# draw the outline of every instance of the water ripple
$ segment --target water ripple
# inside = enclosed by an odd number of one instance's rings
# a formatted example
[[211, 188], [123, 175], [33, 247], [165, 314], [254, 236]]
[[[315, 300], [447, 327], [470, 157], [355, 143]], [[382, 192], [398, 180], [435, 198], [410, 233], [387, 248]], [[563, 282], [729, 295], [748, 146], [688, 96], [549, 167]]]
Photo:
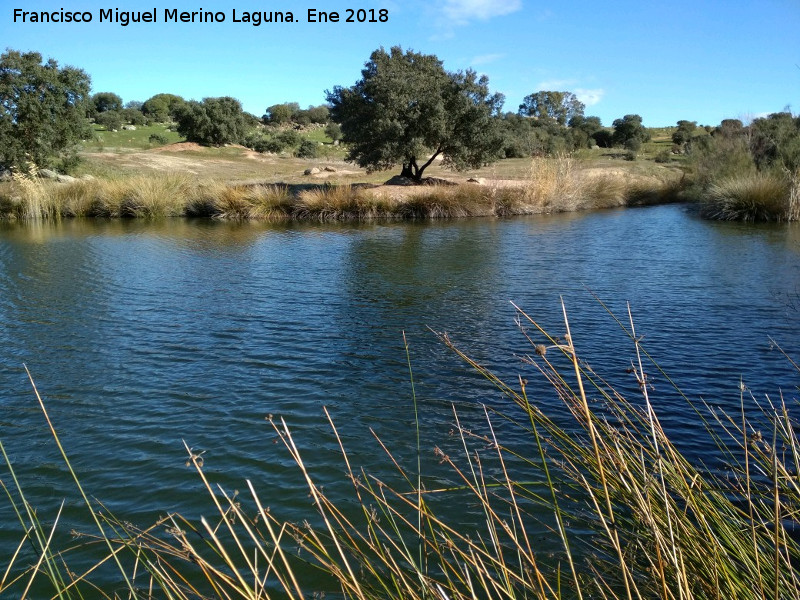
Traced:
[[[518, 356], [533, 352], [514, 324], [513, 300], [557, 335], [565, 332], [559, 299], [566, 301], [578, 351], [594, 369], [616, 382], [624, 393], [638, 395], [638, 385], [626, 371], [634, 355], [630, 341], [592, 294], [623, 319], [629, 302], [645, 346], [691, 399], [735, 409], [740, 378], [760, 394], [795, 389], [799, 378], [769, 341], [771, 335], [793, 356], [800, 356], [800, 229], [796, 226], [746, 226], [703, 222], [675, 206], [577, 215], [432, 223], [282, 227], [174, 221], [158, 223], [69, 223], [0, 229], [0, 437], [47, 510], [71, 489], [40, 416], [21, 364], [28, 364], [87, 487], [125, 517], [143, 523], [174, 506], [198, 515], [209, 507], [187, 465], [183, 441], [204, 454], [211, 477], [234, 490], [250, 477], [287, 519], [302, 514], [302, 483], [267, 419], [285, 417], [307, 459], [329, 486], [345, 485], [337, 444], [323, 416], [327, 406], [355, 465], [387, 465], [372, 432], [402, 458], [415, 459], [415, 422], [403, 333], [410, 343], [426, 468], [433, 480], [447, 480], [431, 451], [452, 444], [452, 405], [457, 406], [465, 425], [480, 430], [484, 418], [481, 403], [505, 412], [514, 410], [492, 387], [478, 379], [438, 342], [428, 327], [444, 332], [477, 359], [513, 380], [519, 373], [529, 378], [531, 398], [557, 411], [555, 395]], [[653, 366], [653, 400], [666, 426], [686, 452], [701, 457], [707, 450], [693, 412]], [[16, 531], [0, 524], [0, 546], [18, 541]]]

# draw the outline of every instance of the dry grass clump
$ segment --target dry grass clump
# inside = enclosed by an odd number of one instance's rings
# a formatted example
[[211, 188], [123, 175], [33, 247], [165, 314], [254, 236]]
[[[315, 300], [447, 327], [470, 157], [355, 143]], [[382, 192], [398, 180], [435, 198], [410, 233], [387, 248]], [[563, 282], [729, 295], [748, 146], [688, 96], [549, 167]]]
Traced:
[[238, 185], [217, 181], [205, 182], [192, 190], [186, 203], [185, 215], [193, 217], [209, 217], [234, 220], [259, 219], [273, 221], [279, 221], [289, 218], [294, 207], [294, 198], [287, 187], [282, 185]]
[[[360, 469], [347, 452], [334, 423], [325, 411], [341, 451], [344, 476], [353, 485], [351, 498], [331, 497], [316, 483], [284, 419], [269, 421], [307, 485], [298, 502], [311, 502], [307, 519], [287, 523], [272, 511], [249, 480], [246, 494], [230, 493], [213, 484], [204, 471], [202, 456], [187, 447], [188, 459], [206, 487], [213, 516], [194, 521], [172, 513], [147, 530], [114, 519], [76, 485], [99, 530], [87, 543], [109, 549], [105, 561], [116, 567], [127, 598], [306, 598], [320, 590], [301, 575], [311, 569], [328, 577], [331, 591], [353, 599], [454, 600], [529, 598], [685, 599], [744, 598], [800, 600], [798, 525], [800, 445], [798, 430], [785, 402], [756, 402], [742, 383], [738, 415], [688, 405], [716, 443], [728, 469], [723, 474], [689, 462], [668, 438], [650, 400], [650, 385], [643, 363], [647, 353], [631, 322], [623, 328], [632, 341], [631, 375], [639, 385], [640, 398], [627, 398], [581, 360], [564, 311], [565, 336], [551, 337], [537, 322], [518, 309], [518, 322], [531, 346], [522, 355], [528, 379], [537, 374], [551, 384], [552, 396], [533, 401], [524, 378], [508, 384], [453, 345], [444, 333], [439, 339], [517, 406], [504, 415], [484, 406], [484, 431], [462, 427], [455, 408], [453, 431], [463, 451], [459, 457], [432, 448], [437, 458], [451, 470], [453, 483], [443, 486], [440, 479], [428, 481], [417, 459], [407, 465], [391, 454], [387, 441], [377, 441], [392, 473], [383, 476]], [[32, 509], [0, 443], [11, 477], [7, 493], [22, 526], [22, 541], [36, 549], [38, 560], [26, 567], [14, 553], [0, 581], [0, 593], [24, 595], [37, 576], [47, 581], [58, 597], [121, 597], [90, 582], [95, 568], [73, 572], [67, 562], [83, 545], [63, 550], [50, 547], [59, 516], [49, 523]], [[453, 505], [476, 507], [483, 521], [466, 525], [454, 517]], [[508, 447], [498, 433], [510, 427], [528, 442]], [[541, 545], [542, 530], [560, 550], [552, 557]], [[54, 428], [50, 427], [63, 457], [69, 464]]]
[[762, 221], [786, 221], [798, 218], [800, 210], [798, 206], [798, 194], [796, 181], [784, 174], [773, 172], [756, 172], [727, 178], [711, 185], [703, 202], [703, 213], [710, 218], [723, 220]]
[[99, 180], [81, 180], [79, 181], [53, 186], [49, 193], [56, 198], [58, 203], [61, 207], [60, 216], [71, 218], [76, 217], [98, 217], [111, 216], [109, 208], [102, 200], [103, 195], [102, 191], [103, 183]]
[[140, 175], [123, 178], [78, 180], [67, 183], [59, 183], [42, 180], [35, 173], [14, 175], [12, 194], [12, 199], [3, 216], [7, 218], [30, 219], [58, 219], [64, 217], [160, 217], [181, 216], [185, 214], [184, 202], [192, 186], [191, 178], [181, 174]]
[[584, 180], [579, 176], [574, 159], [566, 156], [555, 158], [534, 158], [531, 164], [530, 173], [525, 183], [524, 190], [525, 202], [539, 212], [556, 212], [576, 210], [584, 198]]
[[26, 220], [57, 219], [61, 217], [61, 206], [57, 197], [49, 192], [55, 185], [38, 177], [38, 170], [35, 165], [31, 165], [26, 173], [18, 171], [12, 174], [12, 194], [7, 203], [7, 209], [12, 217]]
[[385, 196], [368, 193], [362, 188], [348, 184], [334, 185], [330, 183], [322, 186], [302, 191], [299, 195], [293, 217], [300, 220], [335, 221], [360, 221], [381, 218], [396, 218], [392, 201]]
[[491, 198], [491, 190], [483, 186], [466, 184], [455, 186], [439, 185], [425, 186], [401, 201], [398, 205], [397, 210], [398, 214], [404, 218], [457, 218], [477, 216], [489, 216], [494, 215], [494, 208]]
[[554, 158], [535, 158], [532, 162], [529, 176], [524, 185], [525, 200], [533, 212], [567, 212], [674, 202], [679, 199], [684, 180], [674, 172], [664, 172], [660, 176], [636, 174], [624, 169], [599, 169], [595, 168], [581, 169], [573, 158], [565, 156]]
[[110, 216], [150, 218], [183, 216], [185, 212], [185, 200], [192, 187], [192, 181], [188, 175], [171, 173], [157, 176], [139, 175], [131, 178], [109, 181], [107, 203], [110, 208]]

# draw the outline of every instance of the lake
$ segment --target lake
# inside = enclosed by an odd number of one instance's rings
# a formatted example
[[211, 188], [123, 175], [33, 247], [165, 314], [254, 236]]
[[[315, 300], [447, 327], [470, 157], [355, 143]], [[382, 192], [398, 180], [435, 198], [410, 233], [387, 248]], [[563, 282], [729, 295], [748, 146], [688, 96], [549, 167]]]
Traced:
[[[249, 478], [272, 510], [288, 519], [302, 519], [311, 509], [307, 489], [266, 418], [285, 418], [314, 474], [333, 489], [349, 485], [322, 407], [328, 408], [354, 464], [382, 473], [392, 469], [371, 431], [411, 468], [416, 460], [414, 405], [403, 334], [407, 340], [419, 413], [423, 471], [434, 481], [448, 479], [433, 452], [435, 446], [457, 450], [453, 406], [467, 429], [486, 428], [482, 405], [513, 414], [514, 406], [445, 347], [432, 331], [445, 332], [463, 350], [513, 383], [519, 373], [529, 379], [529, 397], [558, 413], [556, 395], [519, 356], [534, 352], [515, 322], [513, 302], [555, 334], [564, 334], [561, 298], [566, 306], [577, 352], [596, 370], [629, 394], [637, 394], [636, 381], [626, 371], [635, 355], [633, 344], [596, 298], [623, 319], [628, 301], [645, 348], [691, 399], [738, 411], [740, 377], [756, 396], [796, 398], [800, 376], [771, 340], [797, 361], [800, 349], [800, 225], [756, 225], [705, 221], [680, 205], [518, 218], [340, 225], [235, 223], [182, 220], [0, 224], [0, 437], [31, 500], [46, 521], [67, 498], [64, 527], [91, 531], [73, 484], [58, 455], [24, 369], [27, 364], [85, 489], [121, 518], [143, 526], [174, 509], [194, 518], [214, 512], [195, 472], [186, 466], [185, 443], [203, 456], [207, 476], [229, 490], [245, 490]], [[653, 367], [651, 399], [668, 430], [687, 455], [714, 462], [696, 415]], [[5, 500], [0, 503], [0, 556], [10, 556], [23, 534]], [[500, 427], [513, 444], [514, 428]]]

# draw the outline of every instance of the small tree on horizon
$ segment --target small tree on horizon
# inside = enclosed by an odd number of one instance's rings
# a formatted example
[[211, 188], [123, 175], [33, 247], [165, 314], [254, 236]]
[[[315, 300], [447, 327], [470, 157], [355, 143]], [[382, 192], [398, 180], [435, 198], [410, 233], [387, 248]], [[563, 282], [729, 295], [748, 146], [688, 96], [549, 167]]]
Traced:
[[679, 120], [677, 123], [677, 129], [672, 135], [672, 142], [675, 144], [684, 148], [694, 135], [697, 128], [697, 121]]
[[99, 114], [110, 111], [121, 111], [123, 108], [123, 102], [121, 97], [115, 93], [111, 92], [99, 92], [92, 95], [91, 100], [95, 113]]
[[585, 106], [574, 93], [566, 91], [561, 92], [555, 91], [539, 91], [525, 97], [518, 111], [519, 115], [544, 119], [553, 119], [561, 125], [565, 125], [574, 118], [584, 116]]
[[613, 142], [616, 145], [623, 146], [636, 144], [635, 140], [639, 142], [639, 147], [642, 143], [650, 140], [650, 134], [646, 128], [642, 125], [642, 117], [637, 114], [628, 114], [621, 118], [614, 121], [612, 125], [614, 129], [612, 136]]
[[372, 53], [362, 72], [362, 78], [351, 87], [337, 86], [326, 94], [332, 119], [341, 125], [342, 141], [349, 145], [347, 158], [370, 171], [391, 169], [398, 164], [402, 165], [401, 175], [417, 181], [421, 181], [424, 170], [440, 155], [445, 165], [457, 169], [476, 168], [499, 158], [503, 143], [496, 117], [502, 107], [503, 95], [489, 93], [487, 78], [471, 71], [452, 73], [445, 71], [441, 61], [435, 55], [425, 55], [393, 46], [389, 52], [381, 48]]

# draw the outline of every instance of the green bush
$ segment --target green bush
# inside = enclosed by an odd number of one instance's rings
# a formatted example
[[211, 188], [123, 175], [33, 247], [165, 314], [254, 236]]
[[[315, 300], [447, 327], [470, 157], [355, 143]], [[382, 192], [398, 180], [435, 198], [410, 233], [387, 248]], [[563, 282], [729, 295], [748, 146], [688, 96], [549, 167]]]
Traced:
[[293, 148], [299, 146], [302, 141], [301, 135], [296, 131], [292, 129], [287, 129], [278, 134], [275, 139], [279, 141], [282, 145], [284, 149], [288, 147], [292, 147]]
[[259, 138], [252, 141], [246, 145], [255, 151], [260, 153], [271, 152], [275, 152], [274, 147], [273, 140], [266, 138]]
[[96, 123], [104, 127], [108, 131], [117, 131], [121, 129], [123, 122], [123, 115], [118, 111], [114, 110], [110, 110], [98, 114], [95, 120]]
[[335, 122], [331, 121], [326, 124], [325, 130], [325, 134], [334, 142], [341, 139], [342, 135], [341, 126]]
[[268, 152], [276, 154], [280, 154], [288, 148], [279, 138], [270, 138], [272, 139], [262, 140], [263, 143], [259, 146], [264, 149], [257, 149], [257, 151], [262, 152]]
[[318, 144], [310, 140], [303, 140], [298, 148], [295, 152], [295, 156], [299, 158], [316, 158], [317, 156]]
[[64, 155], [56, 162], [55, 167], [58, 172], [70, 175], [74, 174], [78, 167], [82, 162], [82, 158], [74, 151]]
[[130, 108], [126, 108], [121, 111], [124, 121], [133, 125], [138, 126], [142, 126], [147, 123], [147, 119], [141, 110]]
[[167, 138], [164, 135], [155, 133], [150, 135], [148, 139], [149, 143], [153, 144], [162, 145], [166, 145], [168, 142]]
[[639, 151], [642, 147], [642, 143], [641, 139], [635, 137], [625, 140], [624, 145], [625, 149], [631, 152], [635, 153]]

